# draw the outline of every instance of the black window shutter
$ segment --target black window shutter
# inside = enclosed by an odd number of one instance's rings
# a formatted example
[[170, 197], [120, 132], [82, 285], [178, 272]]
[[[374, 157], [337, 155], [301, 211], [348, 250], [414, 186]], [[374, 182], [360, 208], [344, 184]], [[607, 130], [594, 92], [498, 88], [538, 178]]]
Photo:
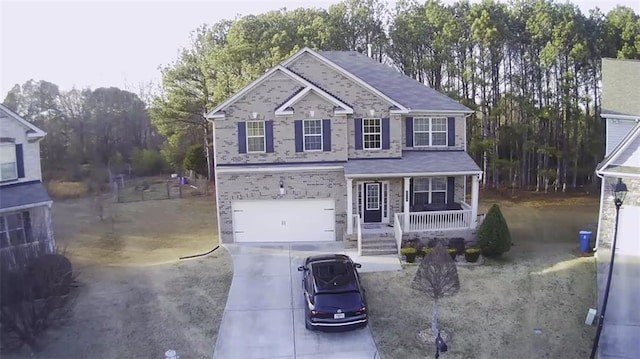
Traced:
[[16, 144], [15, 147], [17, 169], [17, 171], [18, 178], [24, 178], [25, 176], [24, 162], [23, 153], [23, 145], [21, 144]]
[[454, 202], [455, 188], [455, 177], [447, 177], [447, 204], [453, 204]]
[[298, 152], [302, 152], [304, 151], [303, 144], [303, 131], [302, 120], [295, 120], [294, 123], [295, 147], [295, 151]]
[[266, 152], [268, 153], [272, 153], [274, 152], [274, 148], [273, 127], [273, 120], [267, 120], [269, 121], [265, 121], [265, 142]]
[[449, 117], [448, 120], [448, 124], [447, 128], [448, 134], [448, 146], [455, 146], [455, 118], [453, 117]]
[[413, 117], [406, 117], [405, 120], [406, 143], [406, 147], [413, 147]]
[[331, 151], [331, 123], [330, 119], [324, 119], [322, 120], [323, 142], [323, 151], [327, 151], [327, 152]]
[[382, 118], [381, 122], [382, 132], [382, 149], [390, 149], [390, 119], [388, 118]]
[[355, 118], [354, 125], [355, 131], [355, 149], [359, 150], [363, 149], [363, 133], [362, 122], [362, 118]]
[[244, 122], [238, 122], [237, 126], [238, 128], [238, 152], [243, 154], [247, 153], [246, 138], [246, 123]]

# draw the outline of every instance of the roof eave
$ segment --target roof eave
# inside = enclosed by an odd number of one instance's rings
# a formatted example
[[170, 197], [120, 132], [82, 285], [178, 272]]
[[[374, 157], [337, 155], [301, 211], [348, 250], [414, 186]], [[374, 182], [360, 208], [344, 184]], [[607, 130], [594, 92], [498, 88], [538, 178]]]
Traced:
[[601, 112], [600, 117], [607, 119], [631, 120], [636, 121], [640, 121], [640, 116], [628, 115], [617, 114], [607, 113], [602, 113]]
[[598, 175], [599, 174], [603, 176], [616, 177], [627, 177], [640, 178], [640, 173], [620, 172], [602, 171], [598, 171]]
[[467, 171], [458, 171], [436, 172], [420, 172], [398, 173], [375, 173], [353, 174], [349, 174], [345, 173], [345, 178], [383, 178], [406, 177], [417, 177], [440, 176], [454, 176], [477, 175], [482, 175], [482, 170], [469, 170]]

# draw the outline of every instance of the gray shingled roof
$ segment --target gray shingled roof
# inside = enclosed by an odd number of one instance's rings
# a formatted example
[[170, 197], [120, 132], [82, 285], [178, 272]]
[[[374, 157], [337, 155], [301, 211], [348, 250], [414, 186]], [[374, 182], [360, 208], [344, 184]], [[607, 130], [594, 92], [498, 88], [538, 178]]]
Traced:
[[421, 174], [456, 173], [460, 172], [469, 173], [477, 173], [481, 172], [480, 168], [466, 152], [457, 150], [452, 150], [448, 151], [403, 151], [402, 158], [380, 159], [351, 159], [344, 165], [345, 177], [356, 177], [360, 175], [395, 174]]
[[22, 182], [0, 186], [0, 210], [3, 210], [11, 208], [50, 201], [51, 199], [43, 185], [40, 181], [32, 181], [28, 182]]
[[415, 110], [460, 111], [467, 111], [472, 112], [472, 110], [441, 93], [397, 71], [386, 65], [355, 51], [321, 51], [319, 54], [377, 89], [405, 107]]

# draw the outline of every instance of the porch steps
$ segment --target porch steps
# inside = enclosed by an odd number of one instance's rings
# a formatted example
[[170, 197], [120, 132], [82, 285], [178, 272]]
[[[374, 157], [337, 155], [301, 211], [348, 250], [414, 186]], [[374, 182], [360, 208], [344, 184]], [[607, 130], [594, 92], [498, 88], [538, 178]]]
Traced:
[[394, 237], [386, 234], [386, 233], [379, 234], [365, 234], [362, 239], [362, 256], [381, 255], [387, 255], [398, 254], [396, 241]]

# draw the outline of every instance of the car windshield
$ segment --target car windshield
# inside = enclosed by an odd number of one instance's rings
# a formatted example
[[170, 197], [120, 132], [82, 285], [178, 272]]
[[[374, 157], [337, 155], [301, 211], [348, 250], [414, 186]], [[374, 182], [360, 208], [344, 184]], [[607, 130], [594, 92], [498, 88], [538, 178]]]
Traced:
[[334, 291], [344, 291], [355, 288], [355, 277], [353, 269], [345, 262], [339, 261], [328, 261], [324, 262], [316, 263], [312, 264], [313, 275], [320, 290], [321, 289], [331, 289]]
[[356, 291], [351, 291], [347, 292], [318, 294], [316, 298], [315, 306], [319, 308], [345, 308], [347, 309], [359, 307], [363, 305], [361, 298], [360, 293]]

